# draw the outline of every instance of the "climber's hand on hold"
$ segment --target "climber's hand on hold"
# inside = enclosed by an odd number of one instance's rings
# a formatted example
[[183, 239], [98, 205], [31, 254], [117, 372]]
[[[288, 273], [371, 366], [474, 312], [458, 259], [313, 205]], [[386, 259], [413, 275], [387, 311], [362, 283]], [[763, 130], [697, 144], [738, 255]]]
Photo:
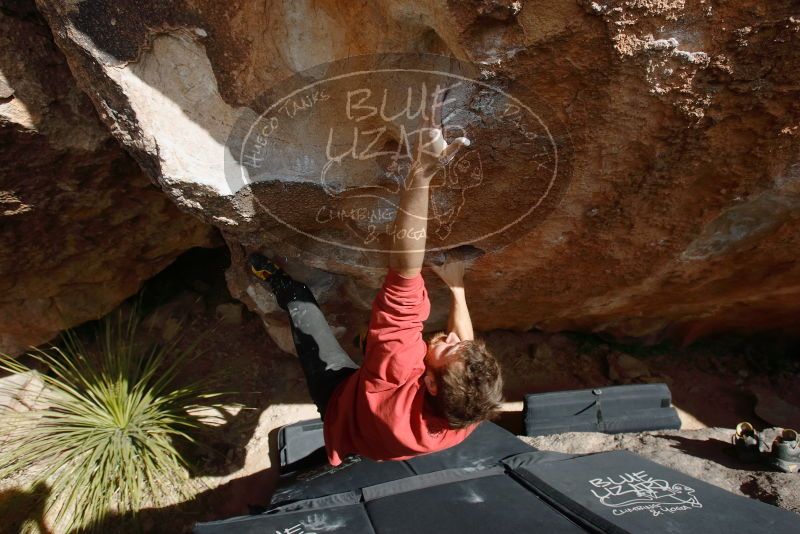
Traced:
[[440, 167], [448, 164], [462, 147], [470, 146], [470, 140], [465, 137], [459, 137], [448, 143], [441, 128], [441, 110], [445, 96], [444, 92], [435, 95], [431, 109], [424, 112], [418, 131], [418, 142], [416, 147], [414, 164], [427, 170], [434, 171]]
[[445, 139], [442, 130], [438, 128], [424, 130], [420, 133], [421, 141], [420, 148], [415, 163], [427, 169], [435, 169], [448, 164], [462, 147], [470, 146], [471, 142], [467, 137], [459, 137], [448, 144]]
[[442, 280], [451, 290], [457, 288], [464, 288], [464, 276], [466, 263], [462, 261], [449, 261], [440, 266], [436, 265], [431, 265], [430, 267]]

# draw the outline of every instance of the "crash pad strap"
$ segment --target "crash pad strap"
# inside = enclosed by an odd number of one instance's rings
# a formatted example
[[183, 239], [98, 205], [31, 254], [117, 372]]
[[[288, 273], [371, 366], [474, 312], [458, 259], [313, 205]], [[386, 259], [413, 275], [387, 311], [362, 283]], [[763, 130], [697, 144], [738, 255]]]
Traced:
[[446, 484], [491, 476], [505, 473], [505, 468], [500, 466], [483, 469], [465, 468], [455, 468], [417, 475], [381, 483], [355, 490], [333, 494], [321, 497], [299, 500], [281, 504], [271, 507], [265, 514], [285, 513], [303, 510], [312, 510], [352, 504], [363, 503], [390, 496]]
[[360, 490], [354, 490], [315, 498], [299, 500], [271, 507], [263, 515], [267, 515], [300, 511], [305, 510], [316, 510], [326, 508], [356, 504], [362, 503], [362, 496]]
[[454, 468], [418, 475], [365, 487], [362, 491], [364, 502], [430, 487], [501, 474], [505, 472], [504, 468], [499, 466], [490, 468], [477, 470], [473, 469]]
[[602, 389], [592, 389], [592, 393], [596, 398], [595, 402], [596, 412], [596, 417], [597, 427], [598, 431], [602, 431], [604, 427], [603, 426], [603, 420], [601, 400], [602, 400]]
[[581, 506], [569, 497], [563, 494], [527, 469], [522, 468], [509, 470], [508, 474], [534, 493], [542, 500], [554, 508], [574, 522], [590, 532], [608, 534], [630, 534], [623, 529]]

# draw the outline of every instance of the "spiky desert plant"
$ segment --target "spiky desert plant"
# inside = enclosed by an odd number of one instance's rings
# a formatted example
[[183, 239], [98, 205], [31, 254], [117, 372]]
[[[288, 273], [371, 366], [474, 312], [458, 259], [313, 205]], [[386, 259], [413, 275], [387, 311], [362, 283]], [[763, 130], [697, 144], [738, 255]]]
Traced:
[[[50, 485], [50, 496], [46, 505], [47, 514], [59, 528], [65, 531], [76, 528], [93, 529], [107, 513], [134, 517], [141, 506], [167, 504], [168, 500], [191, 494], [186, 459], [176, 446], [179, 441], [193, 442], [192, 431], [200, 424], [187, 410], [209, 404], [209, 399], [218, 395], [207, 390], [208, 384], [203, 381], [186, 384], [178, 380], [187, 361], [197, 356], [199, 339], [179, 349], [180, 338], [145, 350], [137, 341], [138, 312], [124, 318], [120, 312], [116, 320], [106, 321], [98, 331], [99, 354], [90, 354], [75, 332], [66, 332], [60, 345], [31, 352], [30, 356], [42, 370], [38, 374], [45, 387], [32, 410], [16, 411], [7, 408], [0, 411], [0, 479], [34, 466], [36, 480]], [[0, 356], [0, 368], [13, 373], [37, 373], [29, 366], [7, 356]]]

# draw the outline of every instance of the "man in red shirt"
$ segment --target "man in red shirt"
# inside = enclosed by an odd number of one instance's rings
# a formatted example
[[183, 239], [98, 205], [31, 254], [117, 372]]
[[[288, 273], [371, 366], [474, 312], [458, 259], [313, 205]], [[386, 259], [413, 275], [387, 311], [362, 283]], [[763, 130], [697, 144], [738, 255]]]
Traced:
[[388, 274], [373, 303], [363, 365], [359, 369], [337, 342], [308, 288], [261, 255], [252, 255], [249, 260], [254, 274], [268, 283], [281, 307], [287, 310], [298, 355], [306, 377], [310, 393], [323, 419], [325, 443], [329, 462], [337, 466], [348, 454], [357, 454], [376, 460], [400, 460], [450, 447], [463, 441], [480, 421], [487, 419], [498, 409], [502, 398], [502, 381], [499, 366], [482, 342], [475, 340], [465, 297], [463, 281], [464, 262], [450, 262], [433, 268], [451, 290], [452, 298], [447, 333], [438, 333], [427, 344], [422, 337], [423, 323], [429, 316], [430, 304], [421, 271], [425, 252], [430, 182], [436, 173], [451, 160], [459, 149], [470, 144], [468, 139], [461, 137], [447, 144], [435, 118], [441, 106], [439, 99], [434, 97], [434, 104], [420, 130], [414, 161], [406, 181], [395, 220]]

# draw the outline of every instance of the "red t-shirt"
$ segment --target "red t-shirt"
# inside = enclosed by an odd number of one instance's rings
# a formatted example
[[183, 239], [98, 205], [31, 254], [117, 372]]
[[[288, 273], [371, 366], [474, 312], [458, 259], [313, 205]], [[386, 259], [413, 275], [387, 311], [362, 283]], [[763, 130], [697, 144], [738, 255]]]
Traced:
[[422, 337], [423, 321], [429, 317], [430, 304], [422, 275], [407, 279], [391, 269], [373, 303], [363, 366], [339, 385], [332, 395], [327, 406], [324, 427], [324, 436], [329, 463], [339, 465], [348, 454], [354, 453], [376, 460], [404, 460], [420, 454], [441, 450], [459, 444], [474, 430], [475, 424], [463, 429], [450, 429], [445, 419], [434, 414], [426, 399], [426, 390], [423, 379], [427, 346]]

